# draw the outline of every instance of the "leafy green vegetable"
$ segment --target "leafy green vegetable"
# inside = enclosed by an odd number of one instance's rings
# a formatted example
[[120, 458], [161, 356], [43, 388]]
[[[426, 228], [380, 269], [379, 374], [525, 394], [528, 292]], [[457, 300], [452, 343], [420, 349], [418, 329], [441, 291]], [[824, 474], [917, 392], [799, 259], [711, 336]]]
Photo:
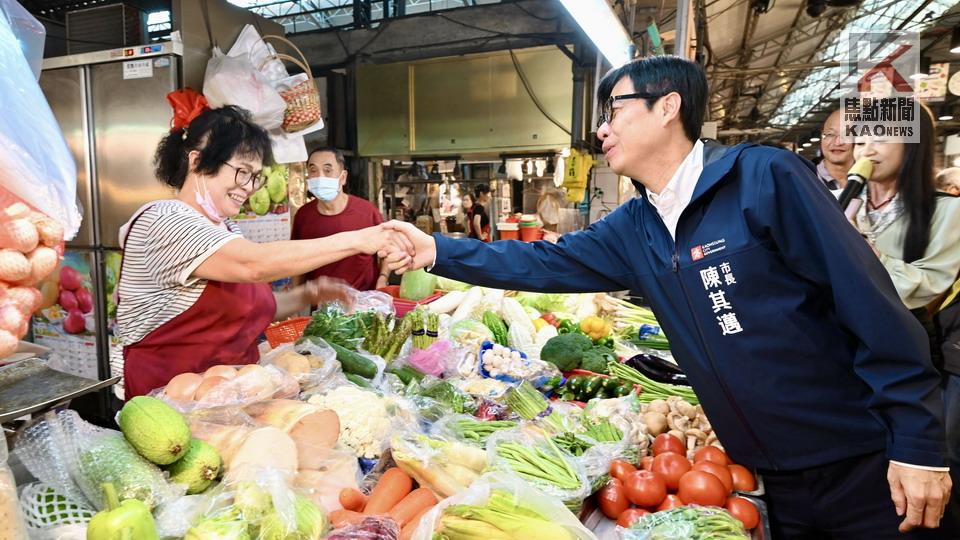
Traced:
[[331, 344], [336, 344], [348, 349], [356, 350], [377, 315], [373, 312], [366, 312], [347, 315], [335, 307], [329, 306], [318, 310], [313, 313], [311, 321], [304, 331], [303, 338], [318, 337]]
[[476, 410], [476, 402], [472, 397], [456, 388], [454, 385], [447, 381], [433, 378], [434, 377], [426, 377], [419, 384], [419, 389], [416, 390], [416, 394], [436, 401], [448, 407], [451, 412], [462, 414], [473, 414]]
[[579, 367], [585, 352], [593, 347], [592, 340], [585, 335], [576, 333], [569, 333], [560, 335], [547, 341], [541, 351], [541, 359], [556, 365], [561, 371], [570, 371]]
[[542, 312], [564, 312], [568, 310], [566, 301], [568, 297], [566, 294], [550, 294], [526, 292], [521, 292], [516, 295], [515, 299], [522, 305], [526, 307], [531, 307]]

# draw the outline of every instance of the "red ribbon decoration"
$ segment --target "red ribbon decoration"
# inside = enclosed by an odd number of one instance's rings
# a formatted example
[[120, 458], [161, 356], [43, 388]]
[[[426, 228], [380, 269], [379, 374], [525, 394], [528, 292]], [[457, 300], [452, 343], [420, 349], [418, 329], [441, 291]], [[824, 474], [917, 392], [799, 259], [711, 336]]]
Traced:
[[190, 88], [184, 88], [173, 91], [167, 94], [166, 99], [173, 109], [174, 113], [171, 123], [171, 131], [175, 131], [187, 127], [194, 119], [205, 111], [209, 109], [208, 103], [205, 97]]

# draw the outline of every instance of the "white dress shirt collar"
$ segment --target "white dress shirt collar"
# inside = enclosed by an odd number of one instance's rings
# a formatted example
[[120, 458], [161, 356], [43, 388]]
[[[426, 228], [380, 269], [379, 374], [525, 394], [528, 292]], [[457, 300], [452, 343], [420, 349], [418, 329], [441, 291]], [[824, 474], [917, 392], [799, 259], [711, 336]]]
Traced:
[[690, 202], [698, 180], [703, 170], [703, 158], [704, 144], [698, 139], [690, 152], [684, 159], [664, 189], [658, 194], [646, 189], [648, 198], [663, 220], [671, 235], [675, 240], [677, 223], [682, 212]]

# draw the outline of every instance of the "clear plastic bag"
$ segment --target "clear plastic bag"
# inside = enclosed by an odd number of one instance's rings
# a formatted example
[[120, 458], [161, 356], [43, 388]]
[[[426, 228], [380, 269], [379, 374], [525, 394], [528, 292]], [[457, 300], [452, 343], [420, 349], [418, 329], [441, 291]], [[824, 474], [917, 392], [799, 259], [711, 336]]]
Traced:
[[199, 521], [210, 504], [211, 497], [209, 493], [194, 495], [186, 495], [169, 502], [155, 510], [154, 516], [158, 534], [161, 538], [181, 538], [186, 535], [192, 524]]
[[209, 499], [200, 519], [195, 521], [187, 531], [186, 538], [249, 538], [253, 540], [274, 540], [278, 538], [299, 538], [314, 539], [323, 537], [329, 528], [329, 522], [325, 512], [304, 494], [293, 488], [291, 475], [274, 469], [263, 468], [241, 480], [226, 480], [209, 492]]
[[296, 476], [294, 482], [295, 487], [299, 488], [315, 503], [328, 512], [343, 509], [338, 497], [342, 489], [349, 488], [359, 489], [363, 477], [356, 457], [351, 450], [338, 448], [328, 453], [317, 467], [313, 469], [300, 468]]
[[[454, 511], [451, 507], [466, 505], [484, 506], [490, 504], [492, 496], [506, 497], [522, 506], [526, 511], [540, 515], [538, 522], [522, 524], [526, 527], [535, 527], [538, 532], [537, 537], [550, 537], [559, 540], [596, 540], [596, 538], [560, 500], [507, 473], [497, 471], [486, 474], [467, 489], [438, 503], [431, 511], [424, 515], [412, 537], [413, 540], [432, 540], [434, 534], [443, 530], [445, 517]], [[507, 535], [517, 538], [530, 537], [522, 529], [504, 530]], [[519, 525], [519, 519], [512, 523], [507, 519], [501, 526], [510, 527]]]
[[722, 508], [693, 506], [684, 506], [644, 516], [629, 529], [620, 529], [623, 540], [711, 540], [722, 537], [726, 540], [749, 540], [750, 536], [739, 521]]
[[354, 311], [359, 313], [371, 311], [385, 315], [395, 315], [395, 310], [392, 296], [381, 291], [375, 290], [369, 291], [359, 291], [355, 293], [355, 298]]
[[88, 501], [94, 508], [101, 509], [105, 507], [101, 484], [105, 482], [113, 483], [121, 499], [137, 498], [152, 508], [181, 495], [186, 487], [168, 483], [162, 471], [142, 457], [130, 446], [119, 432], [101, 428], [85, 422], [73, 410], [64, 410], [57, 413], [49, 413], [26, 429], [19, 440], [14, 452], [34, 477], [53, 487], [69, 499]]
[[34, 74], [35, 79], [39, 79], [42, 67], [46, 33], [45, 27], [15, 0], [0, 0], [0, 15], [5, 16], [11, 27], [12, 33], [20, 44], [23, 55]]
[[16, 487], [12, 472], [7, 465], [7, 454], [6, 441], [2, 440], [0, 444], [0, 525], [0, 540], [27, 540], [27, 529], [20, 511]]
[[414, 431], [409, 431], [393, 436], [390, 441], [391, 457], [400, 468], [418, 482], [422, 487], [426, 487], [442, 498], [454, 495], [468, 488], [478, 479], [488, 465], [487, 454], [484, 450], [452, 439], [428, 436]]
[[287, 105], [284, 100], [252, 62], [249, 55], [227, 56], [216, 46], [208, 63], [204, 77], [203, 93], [212, 108], [217, 108], [226, 105], [236, 105], [249, 111], [257, 124], [268, 130], [280, 128]]
[[377, 517], [372, 516], [365, 517], [361, 523], [354, 525], [350, 525], [333, 531], [327, 538], [327, 540], [395, 540], [399, 537], [400, 529], [394, 520], [386, 517]]
[[330, 390], [322, 394], [311, 395], [307, 402], [320, 408], [334, 411], [338, 414], [340, 425], [340, 442], [350, 448], [358, 458], [376, 459], [388, 445], [390, 437], [394, 432], [403, 429], [416, 429], [419, 425], [419, 416], [413, 404], [400, 396], [391, 394], [380, 395], [376, 391], [351, 385], [344, 385]]
[[[546, 494], [557, 498], [572, 508], [578, 507], [591, 493], [592, 489], [583, 462], [559, 448], [542, 430], [531, 425], [527, 424], [512, 430], [505, 430], [492, 434], [487, 440], [487, 452], [491, 470], [501, 470], [527, 481]], [[538, 464], [548, 460], [555, 462], [556, 468], [564, 470], [564, 475], [549, 471], [542, 471], [542, 478], [552, 478], [548, 482], [532, 472], [522, 472], [517, 467], [538, 469]]]
[[21, 44], [31, 48], [31, 58], [35, 62], [38, 57], [33, 51], [39, 43], [42, 57], [42, 37], [36, 36], [37, 22], [14, 1], [0, 0], [0, 95], [4, 96], [0, 106], [0, 208], [5, 208], [18, 198], [62, 225], [67, 239], [72, 239], [79, 227], [81, 218], [76, 202], [76, 166], [59, 126], [39, 86], [34, 70], [24, 54]]
[[296, 379], [302, 392], [307, 392], [332, 380], [347, 381], [342, 375], [341, 366], [337, 359], [336, 351], [320, 339], [315, 341], [305, 341], [299, 344], [283, 344], [262, 356], [260, 360], [260, 365], [273, 365], [285, 371]]
[[191, 401], [175, 400], [166, 395], [165, 387], [154, 390], [148, 395], [161, 399], [182, 413], [188, 413], [195, 410], [216, 407], [229, 407], [242, 406], [264, 400], [294, 398], [299, 394], [300, 388], [296, 378], [274, 365], [263, 366], [252, 364], [242, 367], [233, 378], [222, 382], [211, 389], [199, 399]]
[[463, 414], [447, 414], [432, 424], [430, 431], [431, 436], [453, 439], [485, 449], [489, 436], [499, 431], [515, 428], [520, 424], [516, 421], [508, 420], [499, 421], [481, 420], [474, 416]]

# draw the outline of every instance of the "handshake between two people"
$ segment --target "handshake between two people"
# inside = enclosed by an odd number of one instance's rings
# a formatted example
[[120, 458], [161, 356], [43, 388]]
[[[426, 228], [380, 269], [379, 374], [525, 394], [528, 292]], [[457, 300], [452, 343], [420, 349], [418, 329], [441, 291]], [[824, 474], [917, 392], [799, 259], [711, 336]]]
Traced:
[[377, 256], [385, 262], [388, 270], [400, 274], [430, 266], [434, 262], [436, 255], [436, 246], [434, 238], [409, 223], [393, 220], [364, 230], [370, 234], [365, 236], [361, 250], [365, 253]]

